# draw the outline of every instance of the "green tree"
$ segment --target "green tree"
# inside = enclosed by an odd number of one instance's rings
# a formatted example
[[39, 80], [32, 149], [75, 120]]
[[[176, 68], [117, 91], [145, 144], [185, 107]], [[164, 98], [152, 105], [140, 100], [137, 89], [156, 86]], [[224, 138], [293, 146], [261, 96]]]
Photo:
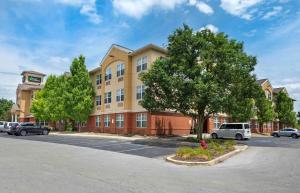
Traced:
[[93, 109], [94, 103], [95, 92], [90, 79], [88, 71], [85, 64], [85, 59], [83, 56], [79, 56], [79, 58], [75, 58], [72, 63], [70, 69], [70, 76], [68, 76], [67, 84], [66, 88], [66, 92], [64, 96], [66, 114], [72, 123], [73, 129], [75, 129], [75, 122], [86, 122], [90, 113]]
[[279, 92], [275, 99], [275, 111], [277, 114], [277, 118], [279, 119], [280, 123], [284, 125], [285, 126], [295, 126], [295, 125], [297, 121], [296, 116], [296, 112], [294, 112], [294, 104], [292, 99], [284, 92]]
[[256, 110], [258, 121], [260, 124], [261, 125], [264, 123], [272, 121], [275, 119], [276, 115], [275, 110], [274, 112], [273, 102], [269, 100], [266, 98], [264, 93], [262, 89], [260, 89], [258, 94], [260, 95], [256, 98], [255, 104], [256, 106]]
[[168, 58], [156, 60], [148, 72], [141, 74], [141, 79], [147, 87], [145, 97], [141, 102], [142, 106], [151, 112], [170, 110], [176, 111], [188, 116], [197, 117], [198, 122], [197, 137], [202, 140], [203, 126], [205, 121], [211, 114], [221, 112], [229, 112], [245, 120], [249, 119], [254, 114], [253, 109], [254, 104], [253, 98], [258, 94], [254, 93], [257, 86], [255, 77], [253, 73], [256, 62], [256, 58], [245, 53], [243, 49], [243, 43], [230, 39], [223, 33], [215, 34], [208, 30], [204, 30], [199, 32], [195, 32], [185, 24], [184, 27], [177, 29], [174, 33], [169, 36], [168, 51]]
[[8, 112], [11, 108], [13, 104], [14, 103], [10, 100], [6, 100], [8, 99], [1, 98], [0, 101], [0, 120], [7, 120], [8, 122], [7, 118], [7, 114]]

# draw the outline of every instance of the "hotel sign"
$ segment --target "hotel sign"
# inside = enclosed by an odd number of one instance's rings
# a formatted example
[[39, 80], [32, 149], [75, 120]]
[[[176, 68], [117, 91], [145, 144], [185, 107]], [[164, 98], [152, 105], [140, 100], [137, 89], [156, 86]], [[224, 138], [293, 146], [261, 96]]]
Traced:
[[30, 82], [41, 83], [41, 78], [39, 77], [32, 76], [28, 76], [28, 81]]

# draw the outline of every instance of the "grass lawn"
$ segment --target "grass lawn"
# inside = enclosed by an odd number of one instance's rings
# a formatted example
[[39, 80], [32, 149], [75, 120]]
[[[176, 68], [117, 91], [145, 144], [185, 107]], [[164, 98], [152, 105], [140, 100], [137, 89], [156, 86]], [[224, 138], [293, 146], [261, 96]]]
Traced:
[[[177, 149], [175, 159], [179, 160], [188, 161], [208, 161], [225, 154], [234, 150], [234, 147], [237, 143], [233, 140], [212, 139], [211, 139], [207, 139], [205, 140], [208, 146], [207, 149], [203, 149], [200, 147], [193, 147], [195, 148], [189, 147], [181, 147]], [[198, 142], [196, 138], [192, 139], [191, 138], [186, 139], [191, 142]]]

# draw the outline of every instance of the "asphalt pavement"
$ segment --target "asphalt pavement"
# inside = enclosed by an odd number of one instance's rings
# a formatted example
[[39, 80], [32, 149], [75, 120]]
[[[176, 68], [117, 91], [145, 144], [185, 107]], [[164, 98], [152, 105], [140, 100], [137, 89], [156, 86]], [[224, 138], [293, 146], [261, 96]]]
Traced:
[[[171, 164], [154, 156], [129, 154], [130, 150], [137, 151], [132, 148], [146, 148], [147, 145], [136, 144], [121, 140], [86, 139], [81, 137], [43, 136], [33, 136], [17, 137], [0, 134], [0, 193], [96, 193], [119, 192], [180, 193], [197, 193], [201, 192], [206, 193], [300, 193], [300, 171], [299, 167], [300, 151], [300, 139], [283, 138], [254, 138], [248, 141], [242, 141], [250, 146], [247, 150], [217, 165], [208, 167], [198, 166], [189, 167]], [[157, 147], [153, 148], [170, 148], [174, 151], [176, 147]], [[116, 146], [111, 149], [105, 148], [111, 145]], [[150, 151], [152, 148], [144, 149]]]

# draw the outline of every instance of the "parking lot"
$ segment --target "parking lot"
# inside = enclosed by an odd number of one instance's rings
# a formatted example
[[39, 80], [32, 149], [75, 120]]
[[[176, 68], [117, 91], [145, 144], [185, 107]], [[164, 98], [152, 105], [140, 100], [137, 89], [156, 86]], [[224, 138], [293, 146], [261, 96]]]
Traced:
[[[102, 150], [134, 155], [150, 158], [159, 158], [175, 153], [176, 149], [178, 145], [169, 143], [160, 143], [154, 142], [148, 139], [142, 140], [143, 139], [137, 140], [113, 139], [102, 138], [100, 137], [74, 136], [64, 135], [39, 135], [17, 136], [12, 136], [5, 133], [0, 133], [0, 137], [17, 139], [22, 140], [28, 140], [45, 142], [85, 147]], [[300, 144], [300, 139], [295, 139], [287, 137], [274, 138], [272, 137], [254, 137], [250, 140], [244, 141], [238, 141], [238, 143], [245, 144], [249, 146], [258, 147], [272, 147], [295, 148], [299, 148]]]
[[46, 142], [53, 143], [70, 145], [84, 147], [122, 153], [140, 156], [151, 158], [157, 158], [175, 153], [176, 146], [171, 144], [166, 145], [151, 143], [147, 141], [139, 140], [133, 141], [118, 139], [95, 138], [95, 137], [70, 136], [52, 135], [39, 135], [17, 136], [8, 135], [5, 133], [0, 133], [0, 137], [17, 139], [24, 140], [29, 140]]

